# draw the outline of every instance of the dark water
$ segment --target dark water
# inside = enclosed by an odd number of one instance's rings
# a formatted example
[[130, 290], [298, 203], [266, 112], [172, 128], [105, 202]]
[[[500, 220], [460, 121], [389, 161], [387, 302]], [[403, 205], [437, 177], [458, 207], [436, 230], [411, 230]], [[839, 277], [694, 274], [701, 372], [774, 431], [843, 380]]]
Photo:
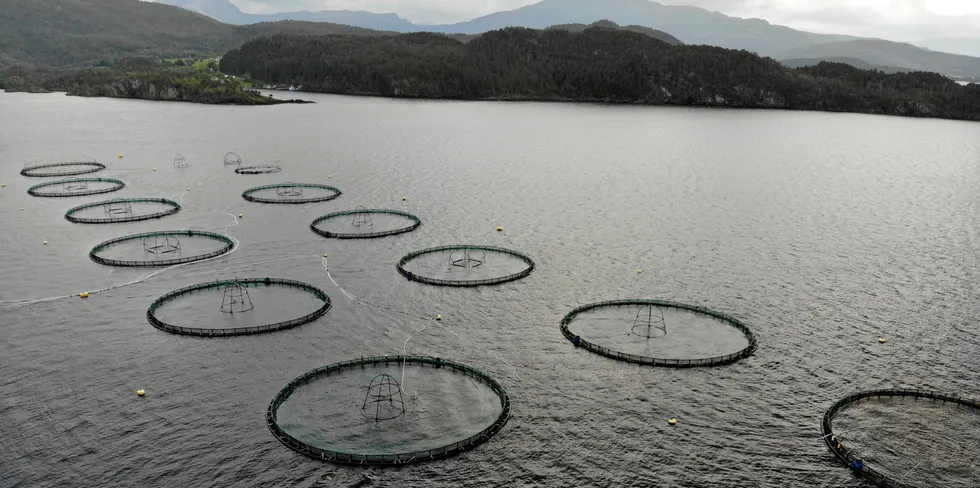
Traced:
[[[0, 486], [353, 486], [627, 486], [860, 486], [830, 455], [820, 437], [819, 418], [837, 398], [859, 389], [906, 386], [970, 394], [980, 377], [976, 364], [980, 227], [980, 124], [836, 114], [545, 104], [422, 102], [315, 96], [316, 106], [225, 107], [0, 93], [0, 253], [4, 276], [0, 287]], [[392, 470], [339, 467], [307, 459], [280, 445], [265, 427], [263, 413], [277, 390], [308, 369], [355, 356], [404, 352], [452, 358], [491, 373], [513, 395], [514, 415], [502, 433], [478, 449], [449, 460]], [[761, 346], [753, 357], [722, 368], [679, 371], [632, 366], [577, 350], [558, 332], [558, 322], [574, 305], [629, 297], [669, 299], [709, 307], [741, 318], [757, 333]], [[181, 286], [234, 275], [284, 277], [312, 283], [329, 292], [335, 308], [315, 323], [273, 334], [211, 340], [170, 335], [146, 324], [145, 309], [154, 298]], [[184, 210], [164, 220], [103, 226], [70, 224], [62, 217], [66, 208], [103, 197], [31, 198], [25, 190], [37, 181], [17, 175], [26, 160], [96, 157], [110, 168], [96, 175], [121, 178], [129, 185], [111, 197], [163, 197], [181, 200]], [[408, 282], [395, 273], [395, 262], [409, 251], [455, 242], [495, 245], [528, 253], [539, 265], [528, 278], [493, 288], [447, 289]], [[162, 228], [226, 231], [242, 244], [231, 255], [162, 271], [100, 267], [85, 257], [91, 246], [114, 236]], [[424, 219], [417, 231], [379, 241], [323, 240], [307, 228], [314, 217], [359, 205], [406, 210]], [[325, 181], [345, 192], [332, 202], [299, 206], [248, 204], [239, 195], [249, 186], [288, 181]], [[284, 171], [275, 175], [238, 176], [220, 160], [230, 150], [255, 163], [279, 160]], [[969, 466], [960, 446], [977, 442], [970, 433], [939, 423], [942, 454]], [[363, 302], [445, 320], [414, 336], [428, 321], [351, 301], [332, 283], [320, 262], [327, 252], [332, 280]], [[142, 278], [142, 282], [85, 298], [60, 298], [17, 307], [14, 301], [63, 296]], [[186, 171], [171, 170], [176, 151], [188, 158]]]

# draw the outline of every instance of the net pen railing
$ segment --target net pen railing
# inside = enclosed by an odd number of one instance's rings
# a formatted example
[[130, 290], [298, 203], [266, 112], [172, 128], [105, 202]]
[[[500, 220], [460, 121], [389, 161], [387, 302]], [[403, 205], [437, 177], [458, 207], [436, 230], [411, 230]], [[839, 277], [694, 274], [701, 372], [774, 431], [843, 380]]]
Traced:
[[[251, 202], [277, 204], [297, 204], [321, 202], [333, 200], [343, 194], [338, 188], [327, 185], [308, 183], [283, 183], [277, 184], [263, 185], [247, 189], [242, 194], [242, 198]], [[289, 197], [267, 198], [259, 196], [253, 194], [265, 190], [274, 190], [280, 188], [304, 188], [325, 190], [333, 193], [325, 195], [309, 197]]]
[[[317, 234], [327, 238], [350, 239], [377, 238], [410, 232], [421, 226], [421, 220], [415, 215], [405, 212], [395, 210], [379, 209], [358, 209], [331, 213], [317, 218], [310, 225], [310, 230]], [[358, 214], [383, 214], [400, 216], [408, 219], [412, 222], [407, 226], [400, 228], [374, 232], [360, 233], [354, 233], [332, 232], [321, 229], [317, 226], [324, 221], [341, 217], [354, 216]]]
[[885, 473], [865, 465], [860, 457], [844, 445], [843, 441], [837, 437], [833, 430], [833, 420], [838, 413], [846, 407], [864, 400], [874, 398], [885, 398], [908, 397], [955, 404], [980, 411], [980, 403], [976, 400], [919, 389], [881, 389], [858, 392], [847, 396], [839, 400], [824, 414], [821, 424], [822, 435], [824, 440], [831, 451], [838, 459], [863, 478], [874, 486], [886, 488], [913, 488], [913, 485], [890, 478]]
[[[401, 258], [397, 264], [397, 269], [400, 274], [409, 280], [431, 285], [442, 286], [469, 287], [500, 284], [521, 279], [531, 274], [535, 268], [535, 264], [530, 256], [510, 249], [492, 246], [460, 245], [451, 245], [430, 248], [412, 252]], [[420, 276], [406, 269], [405, 265], [417, 257], [431, 253], [457, 250], [471, 250], [493, 252], [509, 255], [517, 258], [525, 263], [527, 267], [519, 272], [501, 277], [467, 280], [455, 280]]]
[[[85, 196], [108, 193], [120, 190], [126, 186], [125, 182], [112, 178], [73, 178], [64, 180], [52, 181], [38, 184], [31, 187], [27, 191], [29, 195], [37, 197], [68, 197]], [[86, 189], [78, 191], [44, 192], [38, 191], [44, 188], [73, 183], [112, 183], [114, 186], [103, 188], [98, 188]]]
[[[666, 300], [624, 299], [597, 302], [576, 307], [563, 318], [560, 324], [560, 329], [563, 335], [576, 346], [610, 358], [638, 364], [666, 367], [685, 368], [718, 366], [730, 364], [753, 354], [758, 349], [758, 341], [749, 327], [735, 317], [703, 307]], [[671, 359], [625, 353], [593, 343], [577, 335], [569, 329], [569, 325], [579, 314], [600, 308], [619, 307], [636, 307], [638, 306], [649, 306], [680, 309], [712, 317], [723, 321], [740, 330], [748, 341], [748, 345], [739, 351], [724, 355], [706, 358], [683, 358]]]
[[[95, 224], [104, 223], [115, 223], [139, 221], [160, 218], [178, 213], [181, 209], [180, 204], [172, 200], [161, 198], [122, 198], [86, 204], [74, 207], [66, 211], [65, 216], [66, 220], [75, 223], [91, 223]], [[148, 214], [132, 215], [120, 217], [100, 218], [79, 217], [74, 214], [86, 209], [99, 207], [105, 205], [117, 204], [120, 203], [157, 203], [171, 206], [168, 209], [161, 211]]]
[[[505, 426], [511, 414], [511, 401], [509, 396], [500, 384], [486, 373], [471, 367], [445, 359], [425, 356], [397, 356], [364, 357], [333, 364], [312, 370], [293, 380], [280, 391], [270, 404], [266, 412], [266, 420], [271, 432], [281, 443], [298, 452], [314, 458], [337, 463], [380, 466], [394, 466], [444, 458], [469, 450], [487, 441]], [[344, 369], [383, 363], [388, 364], [407, 363], [432, 366], [438, 368], [447, 367], [478, 379], [492, 389], [499, 396], [501, 413], [490, 426], [462, 440], [432, 449], [388, 454], [372, 454], [352, 453], [319, 448], [303, 442], [284, 431], [277, 423], [277, 409], [301, 386], [312, 380]]]
[[[294, 280], [275, 278], [250, 278], [240, 279], [219, 280], [187, 286], [164, 294], [151, 304], [146, 313], [147, 321], [158, 329], [177, 334], [210, 337], [249, 335], [284, 330], [314, 321], [327, 313], [333, 305], [329, 297], [323, 290], [312, 285]], [[221, 288], [228, 285], [239, 285], [250, 288], [256, 288], [260, 286], [281, 286], [301, 289], [309, 292], [324, 303], [319, 309], [303, 316], [289, 320], [256, 326], [229, 328], [213, 328], [187, 327], [167, 323], [159, 319], [156, 315], [157, 310], [166, 303], [195, 292]]]
[[[97, 245], [90, 250], [89, 256], [91, 260], [103, 265], [123, 267], [154, 267], [175, 265], [208, 259], [228, 253], [234, 248], [234, 241], [225, 235], [204, 231], [185, 230], [181, 231], [149, 232], [124, 236], [108, 240]], [[209, 238], [219, 241], [224, 244], [221, 248], [207, 253], [191, 256], [161, 260], [128, 260], [100, 257], [98, 253], [113, 245], [123, 242], [155, 237], [174, 236], [186, 236], [191, 237], [195, 236]]]

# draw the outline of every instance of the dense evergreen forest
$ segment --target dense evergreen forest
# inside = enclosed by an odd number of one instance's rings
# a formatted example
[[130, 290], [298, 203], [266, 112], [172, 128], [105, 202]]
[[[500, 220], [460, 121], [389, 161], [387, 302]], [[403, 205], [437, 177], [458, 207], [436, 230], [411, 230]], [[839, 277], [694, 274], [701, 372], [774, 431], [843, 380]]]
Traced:
[[580, 32], [511, 28], [487, 33], [465, 43], [438, 34], [418, 33], [379, 37], [331, 36], [313, 37], [277, 36], [253, 40], [226, 54], [221, 61], [221, 71], [271, 83], [284, 83], [302, 86], [302, 90], [333, 93], [428, 98], [596, 101], [626, 103], [697, 105], [838, 111], [980, 120], [980, 86], [962, 86], [940, 75], [922, 72], [889, 74], [857, 69], [841, 63], [821, 63], [817, 66], [792, 69], [752, 53], [708, 46], [674, 45], [640, 33], [592, 26]]

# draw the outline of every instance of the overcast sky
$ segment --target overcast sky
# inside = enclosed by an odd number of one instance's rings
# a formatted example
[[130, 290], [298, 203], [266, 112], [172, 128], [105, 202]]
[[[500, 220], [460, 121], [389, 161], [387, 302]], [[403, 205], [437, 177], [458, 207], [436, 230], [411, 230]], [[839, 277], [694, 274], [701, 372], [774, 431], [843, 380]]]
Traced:
[[[980, 0], [659, 0], [663, 4], [692, 5], [740, 17], [759, 17], [774, 23], [814, 32], [847, 34], [913, 41], [929, 37], [948, 36], [980, 37]], [[268, 13], [299, 10], [327, 10], [344, 9], [377, 12], [392, 12], [417, 23], [451, 23], [467, 20], [501, 10], [509, 10], [533, 3], [539, 0], [232, 0], [241, 10], [252, 13]]]

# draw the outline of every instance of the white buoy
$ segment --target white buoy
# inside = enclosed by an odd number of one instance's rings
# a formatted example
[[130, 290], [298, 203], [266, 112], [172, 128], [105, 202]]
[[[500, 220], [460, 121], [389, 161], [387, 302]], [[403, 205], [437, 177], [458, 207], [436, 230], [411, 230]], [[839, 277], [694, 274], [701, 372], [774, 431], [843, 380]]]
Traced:
[[675, 418], [671, 418], [668, 420], [668, 424], [672, 426], [678, 425], [677, 424], [677, 419]]
[[440, 315], [436, 315], [435, 320], [440, 321], [442, 320], [442, 316]]
[[47, 245], [48, 243], [48, 242], [46, 239], [44, 242], [43, 240], [43, 245]]
[[145, 396], [145, 391], [144, 389], [140, 389], [138, 390], [137, 391], [137, 395], [141, 397]]

